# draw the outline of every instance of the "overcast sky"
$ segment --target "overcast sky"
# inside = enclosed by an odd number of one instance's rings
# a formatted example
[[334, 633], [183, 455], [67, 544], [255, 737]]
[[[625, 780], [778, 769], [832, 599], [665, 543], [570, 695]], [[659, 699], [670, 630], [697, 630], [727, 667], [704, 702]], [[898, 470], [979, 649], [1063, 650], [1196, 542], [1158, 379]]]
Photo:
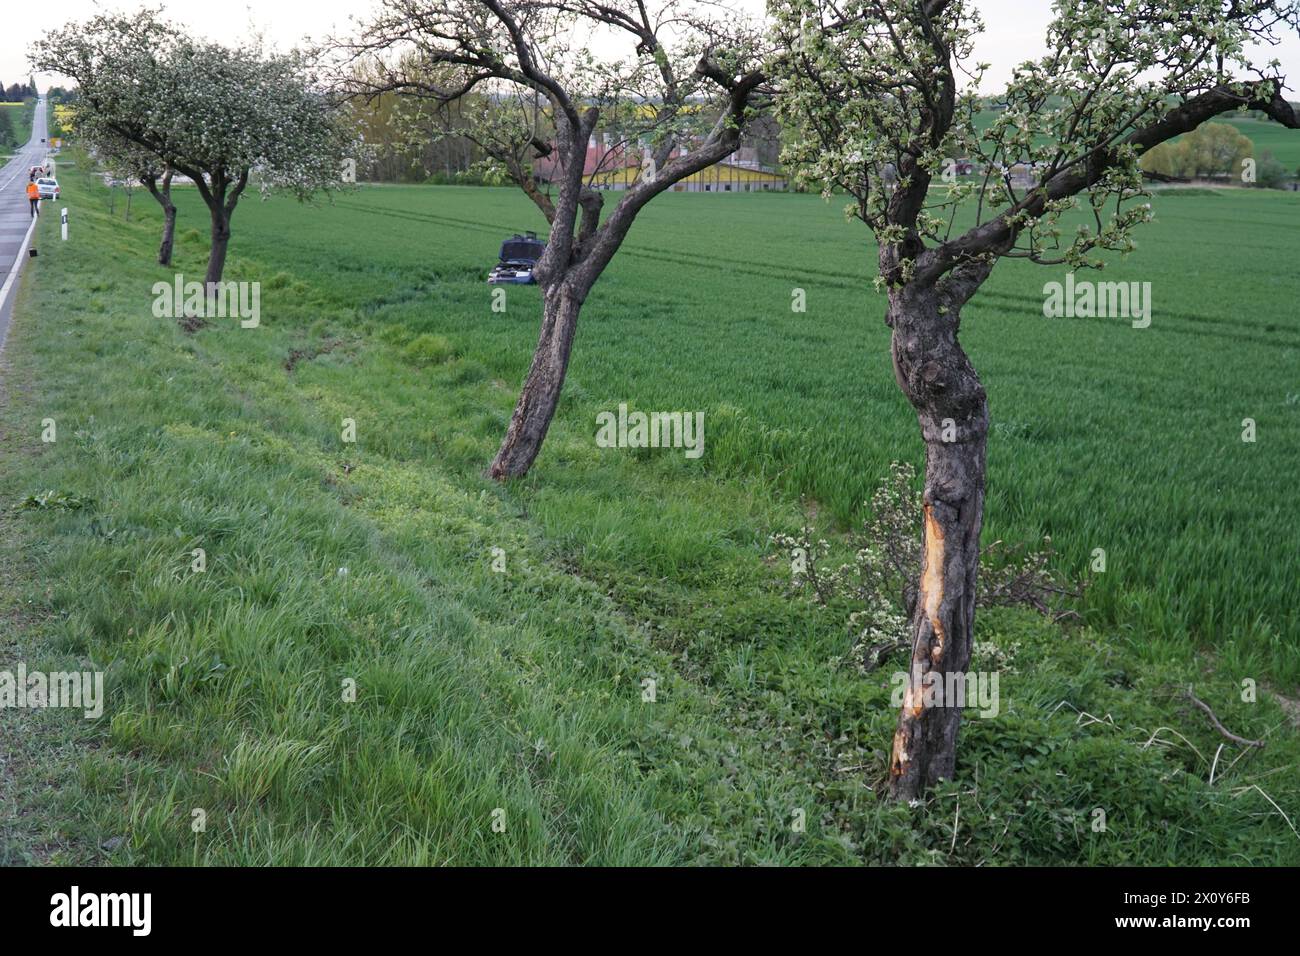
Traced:
[[[373, 6], [372, 0], [275, 0], [255, 6], [199, 0], [172, 0], [164, 3], [167, 16], [190, 27], [195, 34], [233, 45], [255, 25], [278, 47], [293, 46], [305, 36], [317, 38], [349, 32], [350, 17], [363, 16]], [[976, 59], [992, 64], [985, 81], [986, 93], [1003, 87], [1014, 64], [1041, 54], [1046, 25], [1051, 20], [1051, 0], [979, 0], [978, 7], [987, 27], [976, 48]], [[61, 0], [53, 4], [12, 4], [5, 14], [0, 39], [0, 79], [6, 86], [28, 77], [26, 50], [42, 29], [61, 21], [86, 19], [100, 10], [135, 10], [140, 2]], [[1291, 36], [1262, 60], [1277, 56], [1291, 85], [1290, 99], [1300, 99], [1300, 38]], [[756, 14], [762, 13], [766, 0], [732, 0]], [[54, 77], [37, 76], [38, 87], [47, 89]]]

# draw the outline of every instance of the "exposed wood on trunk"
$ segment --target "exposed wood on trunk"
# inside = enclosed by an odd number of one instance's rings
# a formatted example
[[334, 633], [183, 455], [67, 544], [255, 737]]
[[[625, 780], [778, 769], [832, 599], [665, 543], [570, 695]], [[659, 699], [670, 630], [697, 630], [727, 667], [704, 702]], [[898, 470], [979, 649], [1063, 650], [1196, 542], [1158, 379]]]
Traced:
[[907, 686], [894, 739], [890, 770], [890, 795], [906, 800], [918, 796], [928, 787], [953, 775], [961, 711], [950, 691], [964, 681], [972, 651], [980, 532], [983, 518], [986, 442], [988, 419], [985, 391], [957, 339], [959, 308], [951, 290], [910, 286], [892, 292], [888, 320], [893, 328], [893, 360], [898, 383], [916, 410], [927, 452], [924, 494], [924, 556], [912, 620], [912, 651]]

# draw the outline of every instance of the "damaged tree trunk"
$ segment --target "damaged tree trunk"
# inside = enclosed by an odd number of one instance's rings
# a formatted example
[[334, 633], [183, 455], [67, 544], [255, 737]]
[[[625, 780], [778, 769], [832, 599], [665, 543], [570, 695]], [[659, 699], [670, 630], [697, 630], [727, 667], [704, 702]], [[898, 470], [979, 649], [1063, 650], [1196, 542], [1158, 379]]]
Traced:
[[912, 648], [908, 682], [893, 743], [888, 792], [895, 799], [914, 799], [937, 781], [953, 777], [962, 701], [950, 692], [959, 685], [963, 688], [972, 650], [979, 548], [984, 502], [988, 414], [986, 394], [971, 363], [957, 341], [959, 309], [966, 296], [952, 298], [936, 287], [907, 286], [891, 292], [888, 320], [893, 329], [892, 354], [897, 381], [916, 411], [926, 449], [924, 500], [923, 558], [912, 621]]
[[522, 477], [531, 468], [541, 448], [560, 399], [582, 303], [588, 290], [577, 288], [570, 281], [562, 280], [544, 290], [543, 316], [538, 344], [503, 442], [489, 469], [490, 478], [499, 479]]

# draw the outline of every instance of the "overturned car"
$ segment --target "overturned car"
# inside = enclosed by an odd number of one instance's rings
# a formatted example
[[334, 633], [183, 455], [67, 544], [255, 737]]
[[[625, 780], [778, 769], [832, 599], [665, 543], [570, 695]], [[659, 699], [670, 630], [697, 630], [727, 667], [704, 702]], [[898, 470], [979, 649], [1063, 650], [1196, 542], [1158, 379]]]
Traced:
[[487, 280], [491, 284], [513, 283], [518, 284], [534, 284], [533, 269], [547, 247], [533, 232], [528, 232], [523, 235], [516, 234], [503, 242], [499, 256], [499, 261], [492, 269]]

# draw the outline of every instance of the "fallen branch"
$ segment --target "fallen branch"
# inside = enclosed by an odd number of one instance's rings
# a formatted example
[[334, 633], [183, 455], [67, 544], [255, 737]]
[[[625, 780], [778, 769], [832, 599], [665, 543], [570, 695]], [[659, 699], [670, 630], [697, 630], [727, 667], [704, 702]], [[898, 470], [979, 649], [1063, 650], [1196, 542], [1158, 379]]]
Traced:
[[1208, 705], [1195, 696], [1193, 686], [1189, 685], [1186, 695], [1189, 700], [1206, 714], [1214, 726], [1224, 737], [1242, 746], [1258, 748], [1264, 747], [1264, 740], [1250, 740], [1232, 733], [1225, 727]]

